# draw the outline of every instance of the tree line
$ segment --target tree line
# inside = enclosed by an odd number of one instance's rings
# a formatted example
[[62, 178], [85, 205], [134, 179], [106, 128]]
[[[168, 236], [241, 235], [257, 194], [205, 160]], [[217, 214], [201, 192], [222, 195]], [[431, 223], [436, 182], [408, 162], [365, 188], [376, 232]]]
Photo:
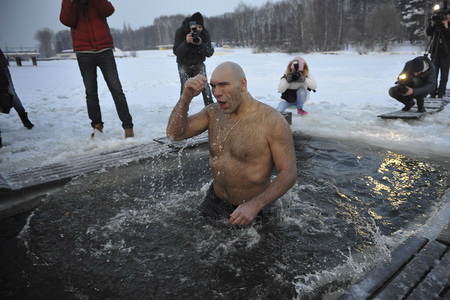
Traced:
[[[426, 40], [425, 28], [432, 13], [432, 7], [436, 1], [428, 0], [284, 0], [276, 2], [269, 1], [258, 8], [241, 2], [232, 12], [210, 17], [205, 16], [205, 26], [210, 32], [212, 41], [219, 45], [252, 47], [259, 51], [307, 52], [326, 51], [335, 51], [353, 47], [361, 53], [377, 49], [388, 51], [391, 45], [397, 42], [421, 43]], [[175, 32], [186, 16], [179, 14], [155, 18], [153, 24], [135, 30], [125, 23], [122, 29], [111, 29], [116, 47], [125, 51], [148, 50], [156, 49], [160, 45], [172, 45]], [[70, 34], [70, 30], [61, 30], [56, 33], [46, 28], [36, 32], [35, 39], [39, 41], [41, 54], [47, 58], [66, 49], [72, 49]]]

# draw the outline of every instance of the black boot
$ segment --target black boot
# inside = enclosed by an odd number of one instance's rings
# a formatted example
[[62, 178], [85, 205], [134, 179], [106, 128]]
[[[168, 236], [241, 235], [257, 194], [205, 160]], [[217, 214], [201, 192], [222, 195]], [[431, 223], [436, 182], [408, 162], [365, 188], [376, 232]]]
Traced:
[[406, 101], [404, 102], [405, 106], [406, 107], [402, 108], [402, 111], [410, 111], [411, 108], [415, 105], [415, 101], [412, 99], [408, 100], [410, 101]]
[[423, 113], [421, 112], [426, 112], [424, 105], [424, 98], [422, 97], [418, 97], [417, 99], [416, 97], [418, 109], [418, 112]]
[[32, 129], [34, 127], [34, 123], [33, 125], [29, 120], [26, 112], [22, 113], [20, 113], [19, 116], [22, 121], [23, 125], [28, 129]]

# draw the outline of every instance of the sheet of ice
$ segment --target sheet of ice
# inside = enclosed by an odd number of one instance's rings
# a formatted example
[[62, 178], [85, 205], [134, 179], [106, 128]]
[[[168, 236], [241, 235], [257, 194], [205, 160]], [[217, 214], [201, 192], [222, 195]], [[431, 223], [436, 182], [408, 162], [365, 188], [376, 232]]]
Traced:
[[[137, 51], [137, 57], [117, 58], [119, 73], [133, 118], [135, 137], [126, 140], [111, 97], [99, 70], [99, 91], [104, 123], [104, 134], [96, 139], [89, 138], [92, 130], [87, 116], [83, 84], [76, 60], [50, 61], [39, 61], [36, 68], [25, 62], [21, 68], [12, 63], [10, 67], [16, 90], [29, 114], [29, 118], [36, 125], [31, 131], [24, 128], [16, 112], [0, 115], [0, 126], [4, 147], [0, 149], [0, 172], [13, 171], [55, 163], [82, 156], [93, 155], [149, 142], [164, 135], [168, 117], [179, 96], [180, 86], [175, 58], [171, 50]], [[217, 48], [215, 54], [206, 61], [208, 76], [217, 65], [225, 61], [233, 61], [241, 65], [246, 73], [250, 92], [257, 100], [275, 107], [280, 99], [277, 89], [278, 83], [288, 62], [297, 54], [305, 58], [318, 84], [317, 92], [313, 93], [304, 108], [309, 112], [308, 116], [293, 115], [293, 130], [316, 136], [358, 141], [399, 151], [405, 151], [422, 155], [450, 158], [450, 111], [448, 107], [441, 112], [418, 121], [386, 120], [376, 118], [378, 114], [400, 109], [403, 105], [389, 97], [387, 91], [393, 84], [406, 61], [423, 53], [419, 48], [407, 47], [403, 50], [395, 50], [391, 53], [362, 55], [349, 51], [327, 54], [322, 53], [302, 54], [269, 53], [257, 54], [250, 49], [231, 49]], [[201, 96], [194, 99], [190, 113], [198, 112], [204, 105]]]

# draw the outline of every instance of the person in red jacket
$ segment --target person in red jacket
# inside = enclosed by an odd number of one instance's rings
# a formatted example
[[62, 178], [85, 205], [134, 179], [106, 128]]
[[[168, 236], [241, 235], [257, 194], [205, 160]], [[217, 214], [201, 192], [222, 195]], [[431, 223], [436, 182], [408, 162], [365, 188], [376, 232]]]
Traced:
[[[97, 82], [97, 67], [100, 69], [114, 100], [117, 112], [124, 128], [126, 138], [134, 136], [132, 118], [130, 114], [126, 98], [119, 78], [115, 59], [113, 54], [114, 44], [106, 18], [114, 13], [114, 7], [108, 0], [62, 0], [62, 4], [60, 16], [61, 23], [71, 28], [73, 49], [76, 53], [78, 63], [85, 87], [88, 113], [93, 128], [102, 132], [103, 128], [103, 124], [99, 100]], [[95, 130], [92, 136], [94, 137]]]

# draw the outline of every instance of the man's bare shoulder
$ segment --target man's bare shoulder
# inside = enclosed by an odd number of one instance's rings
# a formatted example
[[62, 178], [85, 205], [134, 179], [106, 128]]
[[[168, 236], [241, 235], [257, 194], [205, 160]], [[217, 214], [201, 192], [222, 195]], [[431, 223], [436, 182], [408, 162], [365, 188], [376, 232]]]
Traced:
[[205, 107], [205, 111], [206, 110], [209, 112], [218, 113], [216, 112], [221, 112], [221, 110], [219, 105], [216, 101], [215, 103], [213, 103]]
[[259, 102], [258, 109], [258, 119], [260, 120], [259, 125], [259, 130], [263, 130], [266, 137], [275, 140], [290, 138], [292, 137], [292, 133], [291, 128], [289, 124], [281, 113], [274, 108], [266, 104]]
[[257, 106], [257, 113], [267, 121], [265, 123], [277, 122], [282, 122], [283, 126], [285, 124], [281, 121], [283, 121], [287, 123], [284, 118], [283, 115], [274, 108], [264, 103], [257, 101], [258, 105]]
[[223, 113], [221, 109], [220, 108], [218, 103], [213, 103], [203, 108], [202, 111], [206, 114], [207, 114], [210, 119], [213, 117], [218, 117], [216, 116]]

